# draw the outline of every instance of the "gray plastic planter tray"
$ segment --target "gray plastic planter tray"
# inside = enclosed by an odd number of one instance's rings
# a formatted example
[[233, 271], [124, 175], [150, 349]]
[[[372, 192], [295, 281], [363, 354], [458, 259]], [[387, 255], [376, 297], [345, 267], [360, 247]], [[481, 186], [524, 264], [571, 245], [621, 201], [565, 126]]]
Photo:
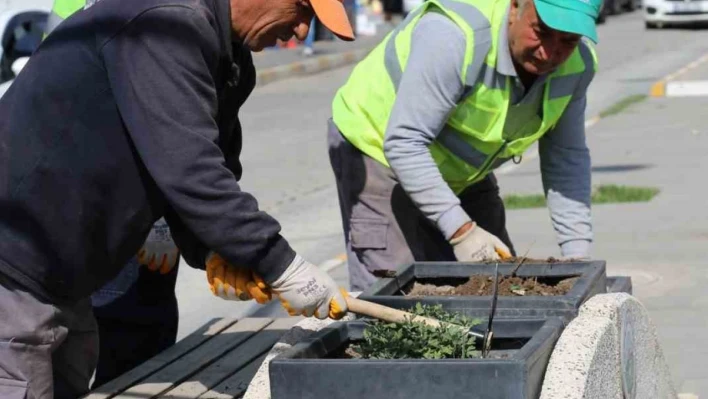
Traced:
[[518, 319], [494, 320], [495, 337], [489, 359], [425, 360], [421, 359], [389, 360], [349, 359], [336, 358], [336, 354], [351, 343], [362, 339], [366, 322], [360, 321], [335, 323], [319, 332], [310, 339], [297, 344], [290, 350], [275, 358], [269, 366], [272, 399], [437, 399], [456, 398], [495, 399], [529, 399], [538, 397], [549, 358], [564, 325], [562, 319], [553, 317], [545, 319]]
[[[494, 265], [485, 263], [438, 262], [420, 262], [403, 266], [396, 271], [396, 277], [379, 279], [376, 283], [361, 295], [359, 298], [400, 309], [411, 309], [416, 302], [432, 305], [442, 305], [445, 310], [457, 312], [472, 317], [488, 317], [492, 296], [426, 296], [406, 297], [401, 292], [408, 292], [414, 282], [431, 283], [438, 285], [458, 285], [464, 283], [472, 275], [494, 275]], [[567, 294], [556, 296], [499, 296], [495, 315], [502, 318], [511, 317], [575, 316], [581, 304], [597, 293], [607, 293], [605, 261], [584, 262], [554, 263], [524, 263], [517, 271], [518, 277], [537, 277], [540, 282], [552, 283], [571, 277], [580, 277]], [[511, 263], [499, 263], [500, 276], [509, 275], [516, 265]]]
[[625, 276], [607, 276], [607, 293], [623, 293], [632, 294], [632, 286], [631, 277]]

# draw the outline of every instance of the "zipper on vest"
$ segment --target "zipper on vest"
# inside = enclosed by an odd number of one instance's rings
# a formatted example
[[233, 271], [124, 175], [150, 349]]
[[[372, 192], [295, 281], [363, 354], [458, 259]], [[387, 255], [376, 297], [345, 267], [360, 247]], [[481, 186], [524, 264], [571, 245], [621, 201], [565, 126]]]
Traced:
[[508, 144], [508, 140], [504, 140], [503, 144], [490, 156], [482, 167], [477, 173], [473, 179], [474, 182], [481, 177], [485, 176], [491, 167], [491, 166], [502, 152], [505, 150]]

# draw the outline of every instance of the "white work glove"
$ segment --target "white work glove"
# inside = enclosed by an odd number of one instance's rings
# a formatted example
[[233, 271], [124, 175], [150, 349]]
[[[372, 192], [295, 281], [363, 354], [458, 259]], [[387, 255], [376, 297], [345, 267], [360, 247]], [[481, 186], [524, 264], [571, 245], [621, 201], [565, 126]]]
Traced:
[[476, 223], [472, 223], [472, 227], [457, 238], [453, 238], [450, 242], [457, 260], [463, 262], [476, 262], [488, 260], [497, 260], [511, 257], [511, 252], [507, 246], [498, 238], [477, 225]]
[[312, 316], [322, 319], [329, 317], [333, 319], [339, 319], [345, 315], [348, 310], [345, 298], [335, 282], [327, 273], [297, 255], [293, 261], [279, 278], [270, 285], [274, 293], [278, 295], [282, 305], [291, 316], [299, 315]]
[[158, 271], [162, 274], [166, 274], [170, 272], [176, 264], [179, 257], [179, 250], [172, 239], [169, 227], [165, 220], [161, 217], [153, 226], [143, 246], [137, 255], [139, 263], [146, 266], [150, 270], [154, 272]]

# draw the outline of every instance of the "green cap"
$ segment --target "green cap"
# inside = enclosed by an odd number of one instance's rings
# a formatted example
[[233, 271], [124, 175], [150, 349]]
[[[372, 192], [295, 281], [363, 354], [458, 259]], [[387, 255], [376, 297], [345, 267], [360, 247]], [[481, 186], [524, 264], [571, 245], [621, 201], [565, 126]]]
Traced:
[[534, 0], [538, 14], [543, 22], [551, 28], [560, 31], [578, 34], [584, 36], [597, 43], [596, 20], [600, 11], [602, 0]]

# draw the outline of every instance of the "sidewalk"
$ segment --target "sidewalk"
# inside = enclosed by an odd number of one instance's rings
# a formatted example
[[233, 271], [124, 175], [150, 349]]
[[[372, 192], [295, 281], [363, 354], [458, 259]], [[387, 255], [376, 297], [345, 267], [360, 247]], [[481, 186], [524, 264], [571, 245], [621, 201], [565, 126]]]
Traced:
[[336, 38], [331, 41], [315, 41], [314, 46], [315, 54], [309, 57], [302, 55], [303, 45], [293, 48], [266, 49], [261, 52], [253, 53], [253, 58], [257, 71], [257, 82], [259, 86], [283, 79], [301, 75], [317, 73], [355, 63], [362, 59], [393, 29], [392, 25], [383, 23], [377, 25], [376, 34], [372, 36], [358, 36], [354, 42], [346, 42]]
[[[634, 294], [649, 310], [658, 330], [677, 391], [708, 398], [708, 372], [703, 357], [708, 355], [708, 347], [701, 340], [708, 327], [708, 276], [704, 251], [708, 248], [708, 209], [706, 205], [707, 186], [705, 172], [708, 168], [708, 126], [704, 117], [708, 102], [707, 97], [651, 98], [631, 106], [622, 113], [603, 119], [588, 130], [587, 136], [593, 159], [593, 185], [610, 184], [656, 187], [662, 191], [649, 203], [597, 205], [593, 207], [595, 237], [593, 258], [607, 260], [608, 275], [629, 275], [633, 278]], [[558, 256], [558, 251], [547, 208], [528, 210], [512, 210], [507, 213], [509, 232], [518, 252], [523, 253], [530, 248], [530, 257]], [[500, 177], [500, 185], [503, 194], [542, 193], [541, 179], [537, 162], [531, 162], [512, 174]], [[708, 64], [692, 72], [690, 79], [708, 79]]]

